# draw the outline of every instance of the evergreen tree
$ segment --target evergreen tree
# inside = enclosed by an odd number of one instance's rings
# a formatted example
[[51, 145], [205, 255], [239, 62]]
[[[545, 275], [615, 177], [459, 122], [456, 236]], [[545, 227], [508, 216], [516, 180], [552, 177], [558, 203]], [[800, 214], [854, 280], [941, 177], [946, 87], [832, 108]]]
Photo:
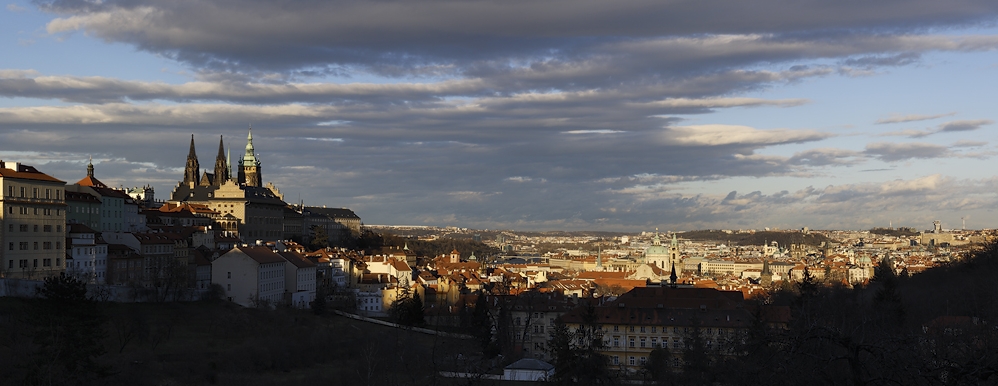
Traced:
[[110, 375], [109, 368], [96, 360], [106, 352], [103, 343], [106, 333], [103, 327], [105, 317], [94, 301], [86, 296], [87, 290], [85, 282], [64, 274], [59, 276], [46, 278], [38, 293], [43, 299], [40, 305], [29, 318], [34, 326], [33, 340], [37, 348], [33, 355], [32, 366], [24, 383], [35, 385], [68, 384], [83, 384]]

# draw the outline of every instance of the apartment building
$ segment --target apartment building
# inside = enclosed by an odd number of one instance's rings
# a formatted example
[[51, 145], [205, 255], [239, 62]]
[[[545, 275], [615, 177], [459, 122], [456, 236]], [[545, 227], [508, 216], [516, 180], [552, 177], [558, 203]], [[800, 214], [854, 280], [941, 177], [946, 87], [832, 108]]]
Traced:
[[56, 276], [65, 270], [64, 258], [66, 251], [63, 245], [66, 234], [63, 228], [66, 223], [64, 191], [65, 182], [57, 179], [39, 171], [34, 167], [13, 162], [0, 162], [0, 189], [3, 193], [0, 199], [0, 247], [0, 277], [33, 279], [40, 280], [46, 277]]

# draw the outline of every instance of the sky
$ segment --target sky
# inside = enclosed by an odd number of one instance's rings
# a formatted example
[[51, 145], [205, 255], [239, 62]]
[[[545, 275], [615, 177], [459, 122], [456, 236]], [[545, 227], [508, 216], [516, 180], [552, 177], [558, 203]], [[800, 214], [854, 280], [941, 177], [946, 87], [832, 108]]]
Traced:
[[481, 229], [626, 231], [716, 229], [866, 229], [893, 225], [929, 230], [936, 219], [949, 229], [998, 228], [996, 101], [998, 81], [998, 2], [991, 0], [797, 0], [463, 0], [291, 1], [225, 0], [93, 0], [7, 1], [0, 10], [0, 160], [24, 162], [71, 184], [84, 177], [92, 156], [97, 178], [114, 187], [154, 186], [157, 198], [166, 199], [181, 179], [192, 134], [203, 170], [213, 168], [220, 135], [235, 160], [242, 155], [250, 126], [265, 182], [273, 182], [289, 202], [352, 208], [367, 224], [458, 226]]

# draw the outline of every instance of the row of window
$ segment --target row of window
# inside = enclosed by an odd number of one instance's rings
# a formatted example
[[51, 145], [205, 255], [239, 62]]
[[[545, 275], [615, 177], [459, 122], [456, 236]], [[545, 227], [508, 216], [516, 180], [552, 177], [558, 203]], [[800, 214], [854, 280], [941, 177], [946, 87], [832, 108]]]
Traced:
[[[13, 214], [16, 206], [18, 210], [18, 214], [25, 215], [39, 215], [39, 208], [32, 208], [21, 206], [10, 205], [8, 208], [8, 214]], [[57, 216], [62, 216], [62, 210], [58, 209], [42, 208], [41, 215], [50, 216], [54, 215]]]
[[[29, 242], [19, 242], [17, 245], [17, 250], [29, 250]], [[42, 242], [41, 245], [42, 249], [49, 250], [53, 249], [53, 242]], [[15, 250], [15, 242], [9, 242], [8, 246], [8, 250], [12, 251]], [[39, 242], [34, 242], [30, 244], [32, 245], [32, 250], [39, 250]], [[55, 242], [55, 249], [61, 249], [61, 242]]]
[[[18, 261], [18, 267], [22, 269], [28, 268], [28, 259], [22, 259]], [[42, 261], [42, 267], [51, 267], [53, 259], [49, 258], [43, 258]], [[32, 264], [32, 268], [39, 268], [39, 259], [33, 259]], [[8, 269], [14, 269], [14, 260], [8, 260]], [[55, 266], [60, 267], [62, 262], [60, 258], [55, 258]]]
[[[32, 226], [33, 232], [39, 232], [39, 228], [40, 229], [44, 232], [52, 232], [54, 226], [50, 225], [44, 225], [40, 228], [37, 224]], [[29, 224], [19, 224], [16, 229], [21, 232], [29, 232]], [[15, 232], [15, 224], [8, 224], [8, 232]], [[55, 228], [56, 232], [62, 232], [62, 225], [56, 225]]]
[[[639, 326], [639, 333], [646, 333], [649, 328], [651, 333], [657, 333], [657, 326]], [[707, 335], [711, 335], [715, 332], [713, 328], [708, 327], [701, 329], [701, 333]], [[725, 335], [725, 330], [721, 328], [716, 328], [717, 335]], [[617, 324], [612, 327], [612, 332], [618, 332], [621, 330]], [[628, 332], [635, 333], [635, 326], [628, 326]], [[680, 333], [680, 327], [673, 327], [673, 333], [678, 334]], [[689, 327], [682, 328], [682, 332], [687, 334], [691, 332]], [[668, 333], [668, 327], [662, 327], [662, 333]]]
[[[669, 337], [662, 337], [660, 344], [657, 337], [651, 337], [649, 346], [649, 340], [644, 337], [641, 337], [636, 346], [636, 340], [631, 336], [628, 341], [628, 348], [634, 348], [638, 347], [643, 348], [669, 348]], [[672, 347], [676, 349], [682, 348], [684, 347], [682, 339], [678, 338], [672, 338]], [[620, 342], [619, 337], [615, 336], [613, 339], [613, 347], [620, 347]], [[704, 343], [708, 349], [712, 347], [714, 341], [708, 340]], [[719, 349], [720, 347], [720, 341], [719, 343]]]
[[[40, 193], [42, 193], [39, 188], [31, 188], [31, 198], [39, 198], [52, 199], [53, 197], [57, 200], [62, 200], [62, 189], [54, 189], [47, 188], [43, 190], [44, 195], [40, 198]], [[8, 186], [7, 195], [9, 197], [15, 197], [15, 192], [19, 192], [18, 198], [26, 198], [28, 192], [26, 187], [16, 187], [11, 185]]]

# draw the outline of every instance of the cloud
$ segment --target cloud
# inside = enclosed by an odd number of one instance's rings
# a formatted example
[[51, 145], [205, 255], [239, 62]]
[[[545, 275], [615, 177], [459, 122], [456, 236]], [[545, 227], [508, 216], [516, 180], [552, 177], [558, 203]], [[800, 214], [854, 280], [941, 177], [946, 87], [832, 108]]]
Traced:
[[961, 120], [948, 122], [941, 124], [935, 129], [919, 130], [905, 130], [885, 133], [880, 136], [906, 136], [910, 138], [920, 138], [939, 133], [950, 132], [960, 132], [977, 130], [983, 126], [993, 124], [993, 120]]
[[[755, 226], [767, 222], [813, 226], [842, 224], [847, 214], [871, 212], [873, 203], [899, 211], [907, 207], [879, 197], [890, 194], [924, 204], [937, 197], [944, 207], [968, 208], [995, 202], [981, 192], [962, 204], [944, 198], [961, 187], [979, 193], [994, 183], [955, 181], [944, 177], [885, 184], [853, 184], [740, 194], [698, 193], [705, 186], [727, 193], [740, 179], [776, 177], [797, 182], [836, 167], [861, 169], [872, 160], [892, 162], [943, 157], [984, 157], [980, 141], [960, 141], [949, 147], [926, 143], [874, 143], [859, 151], [840, 149], [830, 141], [838, 132], [818, 127], [760, 127], [758, 121], [724, 121], [703, 115], [727, 109], [756, 109], [759, 116], [788, 113], [812, 101], [792, 96], [783, 99], [749, 98], [769, 89], [823, 77], [876, 74], [887, 68], [915, 65], [934, 52], [978, 52], [998, 49], [998, 36], [950, 34], [950, 30], [995, 21], [998, 5], [988, 0], [914, 0], [901, 8], [893, 3], [760, 0], [736, 3], [636, 1], [581, 3], [572, 0], [502, 1], [497, 0], [377, 2], [303, 0], [291, 6], [269, 1], [140, 0], [66, 1], [38, 1], [37, 6], [52, 17], [45, 30], [56, 39], [79, 33], [105, 42], [123, 44], [186, 66], [188, 81], [171, 83], [0, 68], [0, 97], [17, 101], [0, 108], [0, 152], [44, 163], [46, 169], [72, 182], [83, 177], [85, 155], [113, 145], [116, 154], [99, 154], [98, 174], [127, 185], [156, 184], [162, 198], [179, 180], [191, 132], [205, 161], [213, 158], [218, 134], [237, 152], [251, 122], [267, 180], [275, 182], [286, 194], [319, 204], [351, 207], [370, 222], [525, 228], [635, 229], [668, 222], [682, 228]], [[953, 121], [929, 129], [896, 131], [895, 135], [918, 137], [983, 127], [991, 121]], [[882, 124], [936, 119], [950, 115], [896, 115], [876, 121]]]
[[954, 147], [979, 147], [984, 146], [988, 144], [988, 142], [982, 141], [961, 140], [956, 142], [951, 146]]
[[936, 133], [936, 131], [932, 130], [920, 130], [908, 129], [906, 130], [894, 131], [881, 134], [879, 136], [903, 136], [911, 138], [920, 138]]
[[971, 131], [979, 129], [981, 126], [993, 124], [993, 120], [963, 120], [948, 122], [940, 125], [937, 132], [950, 132]]
[[943, 146], [925, 143], [893, 143], [880, 142], [867, 145], [864, 153], [886, 162], [894, 162], [912, 159], [928, 159], [945, 157], [951, 155], [947, 147]]
[[833, 135], [812, 130], [793, 130], [783, 129], [761, 130], [745, 126], [714, 124], [716, 125], [703, 125], [672, 127], [668, 132], [671, 142], [689, 146], [715, 146], [740, 144], [763, 145], [769, 145], [806, 142], [815, 141], [831, 137]]
[[813, 166], [846, 165], [851, 165], [859, 163], [864, 159], [863, 154], [851, 150], [828, 148], [819, 148], [795, 153], [788, 161], [794, 164]]
[[877, 120], [874, 124], [884, 124], [903, 123], [920, 121], [937, 119], [938, 118], [955, 115], [955, 113], [945, 113], [947, 114], [925, 115], [912, 114], [910, 115], [892, 115], [888, 118], [882, 118]]
[[24, 7], [16, 4], [10, 3], [5, 6], [8, 11], [18, 13], [27, 11], [27, 8]]

